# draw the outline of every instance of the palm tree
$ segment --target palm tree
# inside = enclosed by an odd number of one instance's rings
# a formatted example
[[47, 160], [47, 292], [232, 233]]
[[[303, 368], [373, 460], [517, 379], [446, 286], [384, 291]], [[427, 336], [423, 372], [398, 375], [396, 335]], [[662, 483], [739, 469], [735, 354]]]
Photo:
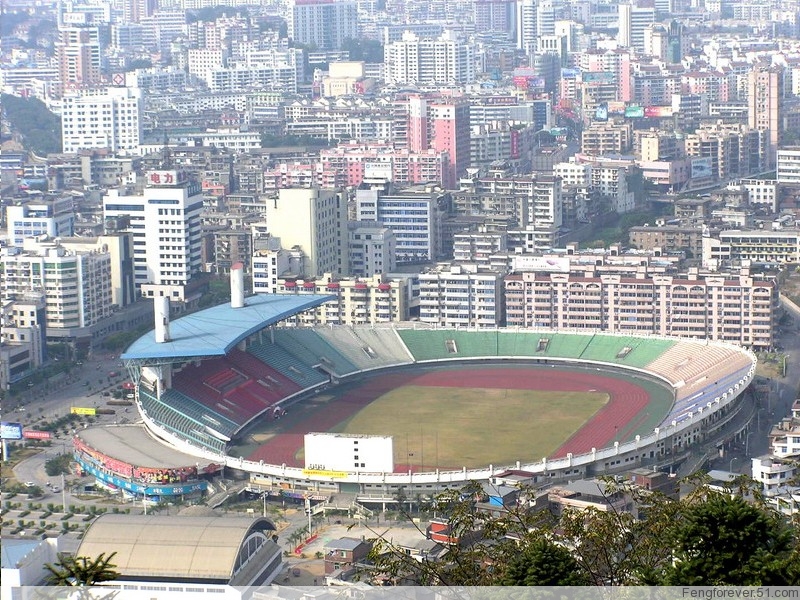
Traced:
[[45, 564], [45, 567], [51, 574], [47, 581], [48, 585], [63, 586], [91, 586], [101, 582], [114, 580], [119, 577], [119, 573], [113, 569], [117, 566], [110, 562], [116, 554], [116, 551], [107, 556], [102, 552], [95, 560], [88, 557], [76, 557], [63, 553], [58, 553], [58, 561], [53, 564]]

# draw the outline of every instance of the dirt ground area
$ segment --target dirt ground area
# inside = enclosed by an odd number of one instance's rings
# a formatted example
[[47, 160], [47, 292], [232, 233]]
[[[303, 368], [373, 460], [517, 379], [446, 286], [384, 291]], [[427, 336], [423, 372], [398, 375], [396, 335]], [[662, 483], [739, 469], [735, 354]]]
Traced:
[[318, 552], [322, 553], [326, 544], [330, 542], [341, 538], [372, 539], [380, 537], [396, 543], [412, 545], [424, 538], [424, 534], [417, 530], [411, 523], [393, 523], [389, 526], [379, 520], [372, 520], [367, 524], [355, 524], [351, 522], [339, 524], [322, 524], [316, 533], [318, 537], [312, 542], [302, 548], [301, 556], [291, 556], [286, 558], [286, 570], [276, 579], [275, 583], [284, 585], [303, 586], [324, 585], [324, 560], [315, 558]]

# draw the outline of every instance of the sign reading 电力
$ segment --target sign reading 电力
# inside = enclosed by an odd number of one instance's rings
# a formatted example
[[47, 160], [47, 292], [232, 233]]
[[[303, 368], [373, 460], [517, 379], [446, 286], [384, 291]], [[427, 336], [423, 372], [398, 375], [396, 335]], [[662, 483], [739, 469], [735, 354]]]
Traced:
[[162, 186], [169, 186], [184, 183], [187, 179], [186, 171], [168, 170], [162, 171], [152, 171], [147, 173], [147, 181], [149, 185]]

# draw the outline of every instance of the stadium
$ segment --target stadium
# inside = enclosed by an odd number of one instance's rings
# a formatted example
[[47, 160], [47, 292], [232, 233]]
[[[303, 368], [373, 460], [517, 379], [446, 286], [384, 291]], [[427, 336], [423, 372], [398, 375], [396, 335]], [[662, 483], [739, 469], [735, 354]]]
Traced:
[[[324, 295], [256, 295], [245, 299], [234, 273], [232, 301], [169, 322], [168, 300], [155, 300], [156, 328], [132, 344], [122, 356], [136, 389], [136, 403], [148, 435], [171, 450], [185, 454], [192, 479], [222, 467], [248, 475], [265, 489], [290, 497], [323, 499], [340, 492], [356, 496], [360, 502], [391, 502], [401, 489], [407, 494], [427, 494], [472, 480], [486, 481], [507, 470], [526, 472], [535, 481], [559, 481], [644, 467], [665, 468], [681, 458], [689, 447], [712, 444], [747, 405], [742, 395], [755, 374], [756, 358], [748, 349], [711, 341], [572, 331], [499, 329], [445, 330], [415, 322], [354, 326], [296, 327], [296, 316], [333, 299]], [[95, 474], [107, 471], [121, 443], [115, 438], [106, 450], [93, 445]], [[171, 495], [169, 485], [150, 492]], [[174, 494], [186, 492], [176, 485]]]

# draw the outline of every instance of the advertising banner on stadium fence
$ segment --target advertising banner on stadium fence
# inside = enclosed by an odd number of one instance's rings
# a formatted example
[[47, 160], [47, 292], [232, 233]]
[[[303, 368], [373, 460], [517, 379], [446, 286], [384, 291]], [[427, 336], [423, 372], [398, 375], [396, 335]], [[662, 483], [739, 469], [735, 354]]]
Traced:
[[192, 492], [205, 490], [207, 486], [207, 482], [203, 481], [183, 484], [174, 484], [159, 486], [146, 486], [126, 480], [104, 472], [93, 465], [80, 461], [81, 466], [85, 471], [106, 484], [110, 484], [118, 488], [140, 494], [144, 493], [149, 496], [158, 495], [162, 495], [175, 496], [188, 494]]

